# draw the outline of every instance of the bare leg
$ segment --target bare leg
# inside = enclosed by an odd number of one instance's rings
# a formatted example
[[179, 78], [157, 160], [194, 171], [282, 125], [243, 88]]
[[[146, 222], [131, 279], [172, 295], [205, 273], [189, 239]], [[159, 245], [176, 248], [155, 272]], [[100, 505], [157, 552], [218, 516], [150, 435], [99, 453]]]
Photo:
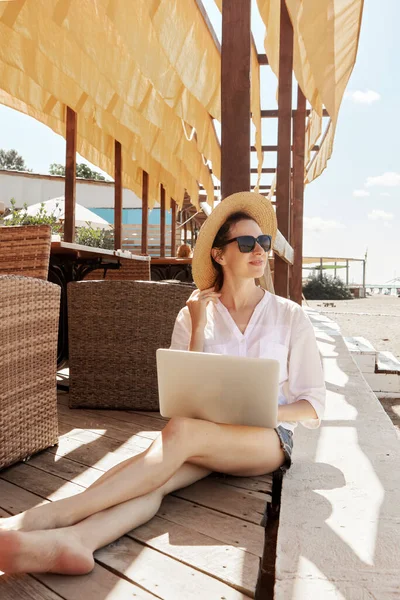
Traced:
[[100, 512], [71, 527], [45, 531], [23, 532], [0, 532], [0, 570], [9, 573], [36, 572], [54, 572], [68, 574], [83, 574], [91, 571], [94, 565], [93, 552], [97, 549], [104, 546], [151, 519], [157, 512], [165, 495], [175, 490], [189, 485], [207, 476], [211, 472], [206, 469], [185, 463], [172, 478], [161, 487], [146, 495], [133, 499]]
[[[0, 518], [0, 531], [29, 531], [46, 530], [64, 526], [63, 523], [58, 523], [50, 511], [43, 510], [43, 507], [33, 508], [13, 516], [4, 518]], [[126, 459], [101, 475], [94, 483], [90, 485], [87, 489], [91, 489], [97, 486], [113, 475], [125, 468], [132, 459]]]
[[145, 495], [160, 487], [172, 477], [185, 462], [204, 467], [212, 471], [220, 471], [235, 475], [248, 476], [272, 472], [284, 463], [284, 455], [276, 432], [272, 429], [217, 424], [206, 421], [174, 417], [146, 451], [125, 462], [125, 467], [120, 470], [117, 466], [115, 471], [97, 485], [76, 496], [58, 501], [46, 506], [34, 508], [29, 513], [29, 518], [36, 529], [50, 526], [54, 528], [70, 526], [96, 513], [136, 497]]

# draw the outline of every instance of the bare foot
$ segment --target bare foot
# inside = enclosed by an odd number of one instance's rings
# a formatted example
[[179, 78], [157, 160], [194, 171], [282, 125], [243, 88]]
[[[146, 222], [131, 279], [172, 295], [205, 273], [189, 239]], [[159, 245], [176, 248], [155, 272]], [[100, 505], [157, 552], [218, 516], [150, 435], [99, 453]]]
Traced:
[[[54, 529], [58, 527], [56, 520], [51, 514], [49, 508], [53, 504], [48, 504], [40, 507], [36, 507], [20, 513], [16, 515], [5, 518], [0, 518], [0, 532], [5, 531], [34, 531]], [[46, 512], [41, 510], [46, 506]]]
[[89, 573], [94, 568], [94, 560], [91, 551], [85, 547], [75, 535], [66, 529], [57, 530], [26, 532], [6, 531], [0, 532], [0, 571], [7, 573], [36, 573], [47, 572], [76, 575]]
[[24, 527], [24, 513], [21, 514], [4, 518], [0, 518], [0, 532], [5, 531], [10, 531], [31, 530]]

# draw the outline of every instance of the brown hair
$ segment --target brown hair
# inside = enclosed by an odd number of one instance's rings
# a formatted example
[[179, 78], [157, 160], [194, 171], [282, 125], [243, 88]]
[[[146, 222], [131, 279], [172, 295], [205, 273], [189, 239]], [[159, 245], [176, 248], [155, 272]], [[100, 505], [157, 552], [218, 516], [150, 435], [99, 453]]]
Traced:
[[[229, 216], [220, 228], [215, 237], [212, 248], [222, 249], [230, 238], [230, 232], [231, 226], [242, 220], [248, 220], [255, 221], [251, 216], [244, 212], [236, 212]], [[217, 273], [216, 279], [214, 284], [217, 290], [221, 290], [224, 281], [223, 270], [222, 266], [211, 256], [212, 263]]]

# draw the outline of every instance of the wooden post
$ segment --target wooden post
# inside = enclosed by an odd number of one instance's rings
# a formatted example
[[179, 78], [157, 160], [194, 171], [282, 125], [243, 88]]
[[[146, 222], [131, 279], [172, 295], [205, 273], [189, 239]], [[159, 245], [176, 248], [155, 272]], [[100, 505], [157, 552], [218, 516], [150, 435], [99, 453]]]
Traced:
[[334, 267], [334, 277], [336, 280], [337, 275], [337, 271], [336, 266], [337, 268], [337, 262], [335, 262], [334, 265], [335, 269]]
[[194, 219], [192, 218], [190, 222], [190, 223], [191, 238], [190, 243], [192, 250], [194, 246]]
[[141, 239], [141, 254], [148, 254], [148, 173], [143, 170], [142, 189], [142, 216]]
[[176, 230], [177, 210], [177, 205], [175, 201], [171, 198], [171, 256], [174, 257], [176, 256]]
[[115, 184], [114, 185], [114, 250], [122, 249], [122, 209], [123, 211], [122, 202], [122, 151], [121, 144], [115, 139], [115, 154], [114, 177]]
[[251, 115], [250, 102], [250, 61], [251, 39], [251, 0], [224, 0], [222, 7], [222, 37], [221, 60], [221, 173], [222, 199], [236, 192], [250, 190], [250, 119]]
[[366, 259], [364, 259], [363, 262], [363, 281], [364, 297], [366, 297]]
[[76, 157], [77, 135], [77, 113], [67, 106], [66, 111], [66, 157], [65, 180], [65, 210], [64, 233], [64, 242], [75, 242], [75, 215], [76, 193]]
[[346, 260], [346, 284], [348, 287], [349, 283], [349, 262], [350, 261]]
[[323, 260], [324, 259], [320, 258], [320, 278], [321, 282], [323, 278]]
[[187, 220], [186, 214], [183, 210], [184, 226], [183, 224], [184, 232], [184, 244], [187, 244], [187, 224], [186, 220]]
[[[290, 242], [290, 199], [291, 177], [291, 135], [292, 113], [292, 79], [293, 57], [293, 29], [286, 6], [285, 0], [281, 0], [280, 23], [280, 44], [279, 67], [278, 100], [278, 145], [277, 160], [276, 211], [279, 231]], [[275, 254], [274, 285], [276, 294], [287, 298], [289, 294], [288, 284], [289, 264]]]
[[293, 193], [291, 217], [292, 231], [291, 244], [294, 250], [294, 262], [291, 270], [290, 287], [290, 298], [294, 301], [301, 305], [302, 303], [302, 281], [303, 243], [303, 223], [304, 201], [305, 136], [306, 124], [306, 99], [299, 86], [298, 88], [297, 97], [297, 110], [293, 119], [293, 174], [292, 187]]
[[166, 251], [165, 253], [166, 245], [166, 220], [165, 197], [165, 190], [164, 186], [160, 183], [160, 257], [165, 257]]

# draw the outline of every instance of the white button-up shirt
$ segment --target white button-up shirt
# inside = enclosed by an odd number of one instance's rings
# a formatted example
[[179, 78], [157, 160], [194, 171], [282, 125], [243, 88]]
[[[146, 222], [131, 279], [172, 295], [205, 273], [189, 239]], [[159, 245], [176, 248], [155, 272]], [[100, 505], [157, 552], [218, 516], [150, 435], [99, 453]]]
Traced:
[[[204, 352], [236, 356], [277, 359], [280, 364], [279, 389], [278, 404], [289, 404], [302, 399], [309, 401], [318, 415], [318, 419], [302, 421], [303, 425], [309, 428], [319, 427], [324, 412], [326, 392], [323, 371], [312, 324], [303, 309], [296, 303], [265, 291], [264, 296], [255, 308], [244, 333], [240, 331], [226, 307], [218, 300], [216, 304], [210, 302], [207, 307], [207, 323], [205, 329]], [[175, 324], [170, 349], [188, 350], [191, 336], [191, 318], [188, 308], [184, 307], [178, 314]], [[296, 422], [281, 422], [280, 425], [292, 431], [296, 426]]]

